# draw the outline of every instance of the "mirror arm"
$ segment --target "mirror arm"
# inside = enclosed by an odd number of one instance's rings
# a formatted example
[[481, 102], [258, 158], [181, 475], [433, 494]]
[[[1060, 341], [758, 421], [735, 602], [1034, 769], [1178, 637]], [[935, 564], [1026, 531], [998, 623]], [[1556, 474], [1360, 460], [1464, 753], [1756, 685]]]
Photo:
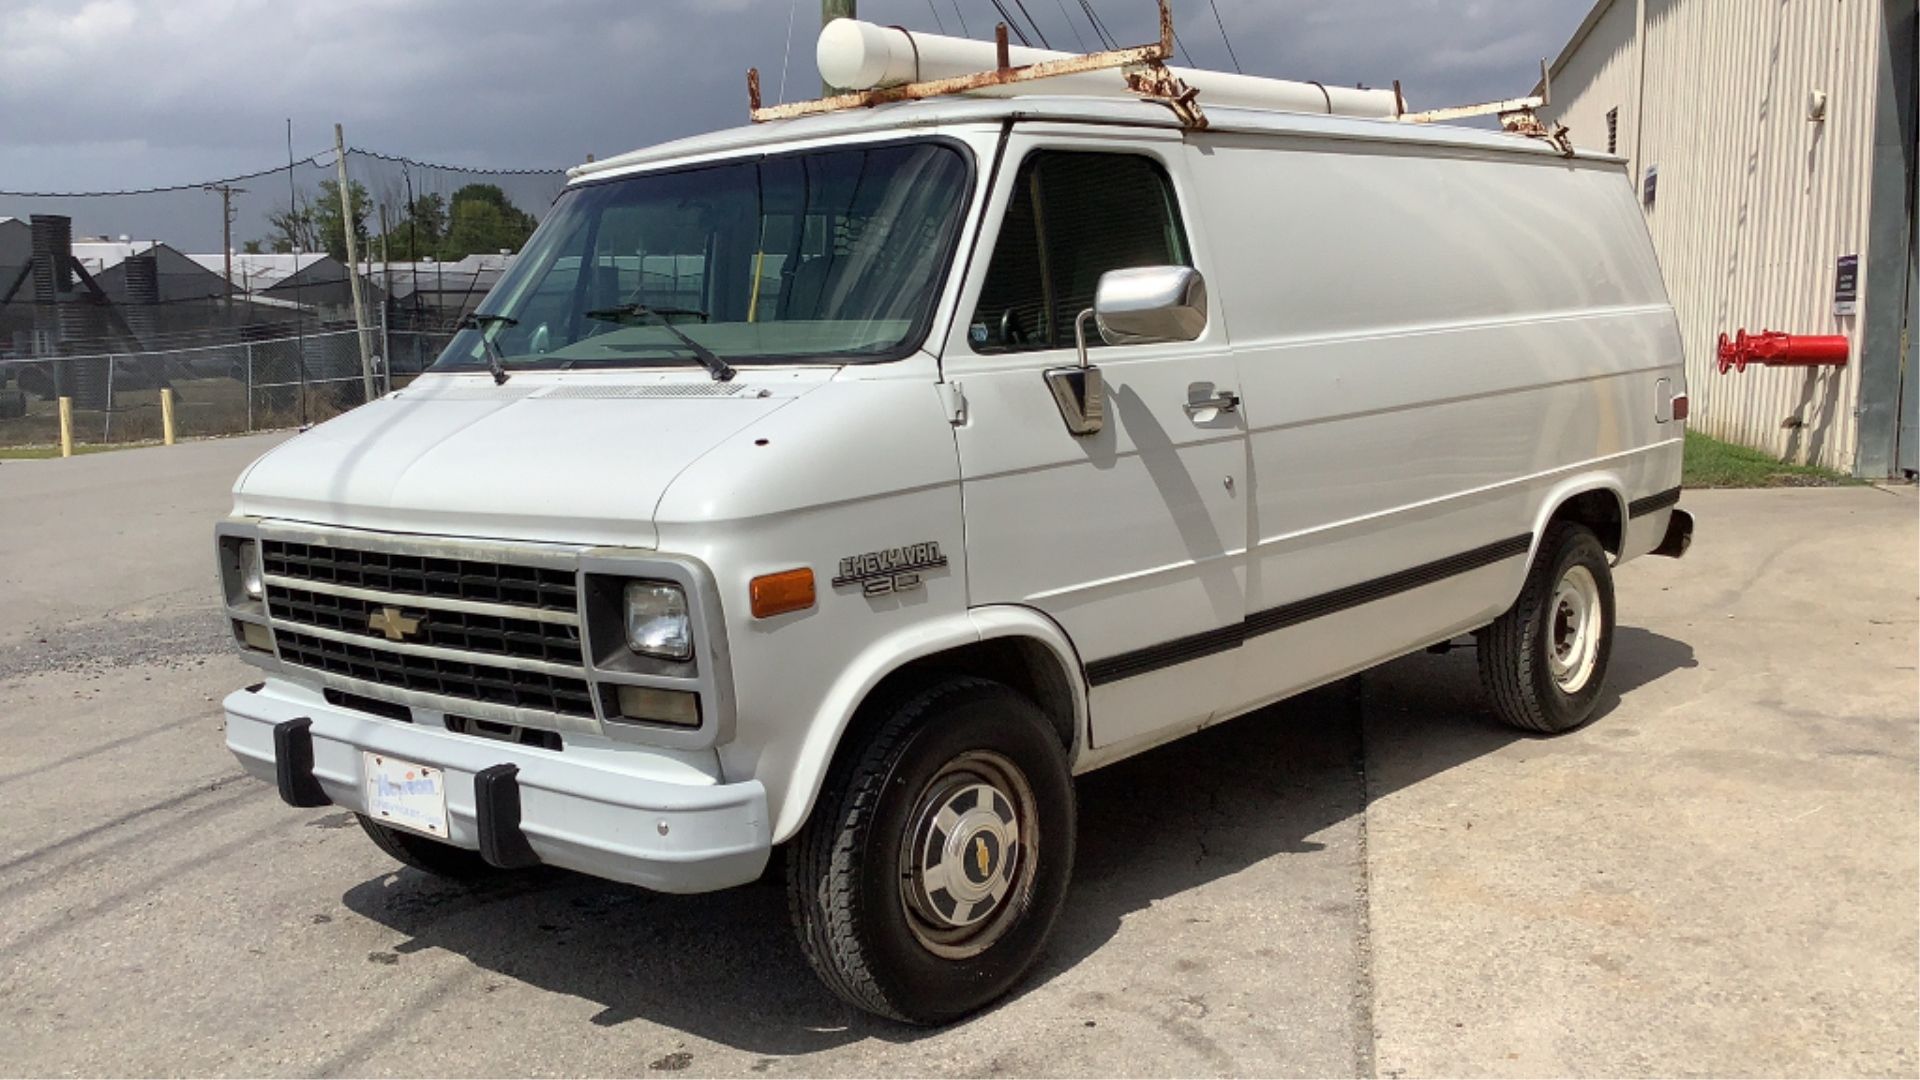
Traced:
[[1080, 313], [1075, 320], [1075, 342], [1079, 362], [1077, 367], [1048, 368], [1043, 374], [1069, 433], [1077, 438], [1099, 433], [1104, 428], [1104, 387], [1100, 370], [1089, 362], [1085, 332], [1087, 320], [1095, 314], [1094, 309], [1088, 308]]

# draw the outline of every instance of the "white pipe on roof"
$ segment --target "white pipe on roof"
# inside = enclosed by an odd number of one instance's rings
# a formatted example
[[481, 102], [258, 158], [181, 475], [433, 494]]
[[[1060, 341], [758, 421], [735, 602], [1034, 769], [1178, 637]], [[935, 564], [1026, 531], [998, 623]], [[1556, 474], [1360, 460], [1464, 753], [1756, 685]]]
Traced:
[[[997, 67], [996, 45], [989, 42], [909, 31], [842, 17], [824, 27], [817, 42], [817, 63], [823, 78], [831, 85], [854, 91], [963, 76]], [[1199, 104], [1390, 119], [1398, 114], [1396, 96], [1393, 90], [1365, 90], [1170, 66], [1170, 72], [1200, 91]], [[1119, 70], [1105, 70], [1055, 77], [1041, 81], [983, 88], [968, 93], [1004, 97], [1040, 94], [1119, 97], [1130, 96]], [[1075, 55], [1015, 46], [1009, 49], [1009, 63], [1017, 67]]]

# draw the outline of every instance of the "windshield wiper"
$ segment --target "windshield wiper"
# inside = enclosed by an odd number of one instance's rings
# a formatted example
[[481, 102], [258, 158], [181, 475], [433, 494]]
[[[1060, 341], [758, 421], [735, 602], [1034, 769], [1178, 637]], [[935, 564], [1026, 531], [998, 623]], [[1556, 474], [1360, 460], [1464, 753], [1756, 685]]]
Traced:
[[503, 384], [508, 380], [504, 358], [487, 332], [492, 326], [509, 327], [517, 325], [519, 320], [502, 315], [475, 312], [467, 314], [461, 321], [461, 326], [479, 331], [483, 350], [491, 374], [497, 386]]
[[602, 321], [623, 322], [629, 319], [659, 317], [663, 323], [671, 316], [695, 316], [703, 323], [710, 321], [709, 313], [698, 309], [674, 307], [656, 307], [634, 302], [584, 312], [587, 317]]
[[693, 352], [715, 381], [731, 381], [735, 376], [736, 370], [717, 354], [687, 335], [672, 324], [668, 316], [675, 314], [697, 315], [705, 322], [707, 313], [691, 309], [669, 308], [653, 308], [637, 303], [628, 303], [616, 307], [591, 310], [584, 313], [588, 318], [600, 321], [623, 323], [636, 320], [657, 319], [657, 325], [665, 329]]

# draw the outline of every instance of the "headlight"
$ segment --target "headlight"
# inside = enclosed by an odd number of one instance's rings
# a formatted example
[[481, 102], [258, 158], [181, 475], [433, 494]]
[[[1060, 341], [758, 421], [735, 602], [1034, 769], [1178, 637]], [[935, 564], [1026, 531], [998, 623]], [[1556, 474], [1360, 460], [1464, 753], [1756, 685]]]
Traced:
[[667, 583], [637, 581], [626, 583], [624, 593], [626, 639], [628, 647], [635, 652], [664, 659], [687, 660], [693, 656], [692, 637], [685, 594], [679, 586]]
[[252, 541], [242, 542], [240, 553], [243, 591], [250, 600], [261, 600], [264, 596], [264, 585], [262, 564], [258, 544]]

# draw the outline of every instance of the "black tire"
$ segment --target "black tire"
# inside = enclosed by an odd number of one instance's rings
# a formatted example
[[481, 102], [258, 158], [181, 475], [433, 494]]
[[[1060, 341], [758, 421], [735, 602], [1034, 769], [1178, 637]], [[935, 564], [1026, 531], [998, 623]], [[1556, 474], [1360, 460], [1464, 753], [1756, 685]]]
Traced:
[[478, 852], [465, 849], [425, 836], [378, 823], [363, 814], [355, 814], [365, 832], [382, 851], [403, 864], [433, 875], [454, 880], [467, 881], [501, 873], [499, 869], [485, 862]]
[[[1532, 732], [1554, 734], [1573, 730], [1591, 720], [1603, 689], [1615, 629], [1615, 601], [1607, 555], [1593, 531], [1578, 523], [1558, 522], [1548, 528], [1518, 599], [1508, 611], [1477, 633], [1479, 670], [1483, 688], [1496, 716], [1512, 726]], [[1598, 611], [1597, 627], [1587, 618], [1581, 624], [1598, 630], [1589, 665], [1568, 663], [1569, 654], [1585, 656], [1585, 638], [1575, 639], [1562, 606], [1561, 585], [1582, 592], [1581, 571], [1590, 579]], [[1565, 664], [1571, 671], [1563, 678], [1555, 663]]]
[[[827, 988], [854, 1006], [903, 1023], [934, 1025], [960, 1018], [1005, 995], [1041, 956], [1065, 897], [1075, 852], [1076, 807], [1068, 763], [1054, 727], [1032, 702], [999, 683], [958, 677], [909, 696], [868, 725], [858, 728], [827, 779], [809, 822], [789, 847], [788, 906], [804, 952]], [[979, 882], [1003, 873], [1008, 883], [1001, 898], [964, 903], [962, 918], [980, 917], [978, 927], [940, 927], [938, 917], [915, 913], [917, 903], [934, 903], [920, 877], [936, 849], [956, 850], [967, 853], [953, 862], [971, 879], [967, 856], [978, 850]], [[920, 833], [943, 794], [967, 785], [964, 776], [997, 777], [1016, 791], [1005, 800], [974, 793], [969, 804], [981, 814], [990, 802], [1021, 823], [1017, 845], [1004, 849], [960, 828], [944, 846], [938, 828]]]

